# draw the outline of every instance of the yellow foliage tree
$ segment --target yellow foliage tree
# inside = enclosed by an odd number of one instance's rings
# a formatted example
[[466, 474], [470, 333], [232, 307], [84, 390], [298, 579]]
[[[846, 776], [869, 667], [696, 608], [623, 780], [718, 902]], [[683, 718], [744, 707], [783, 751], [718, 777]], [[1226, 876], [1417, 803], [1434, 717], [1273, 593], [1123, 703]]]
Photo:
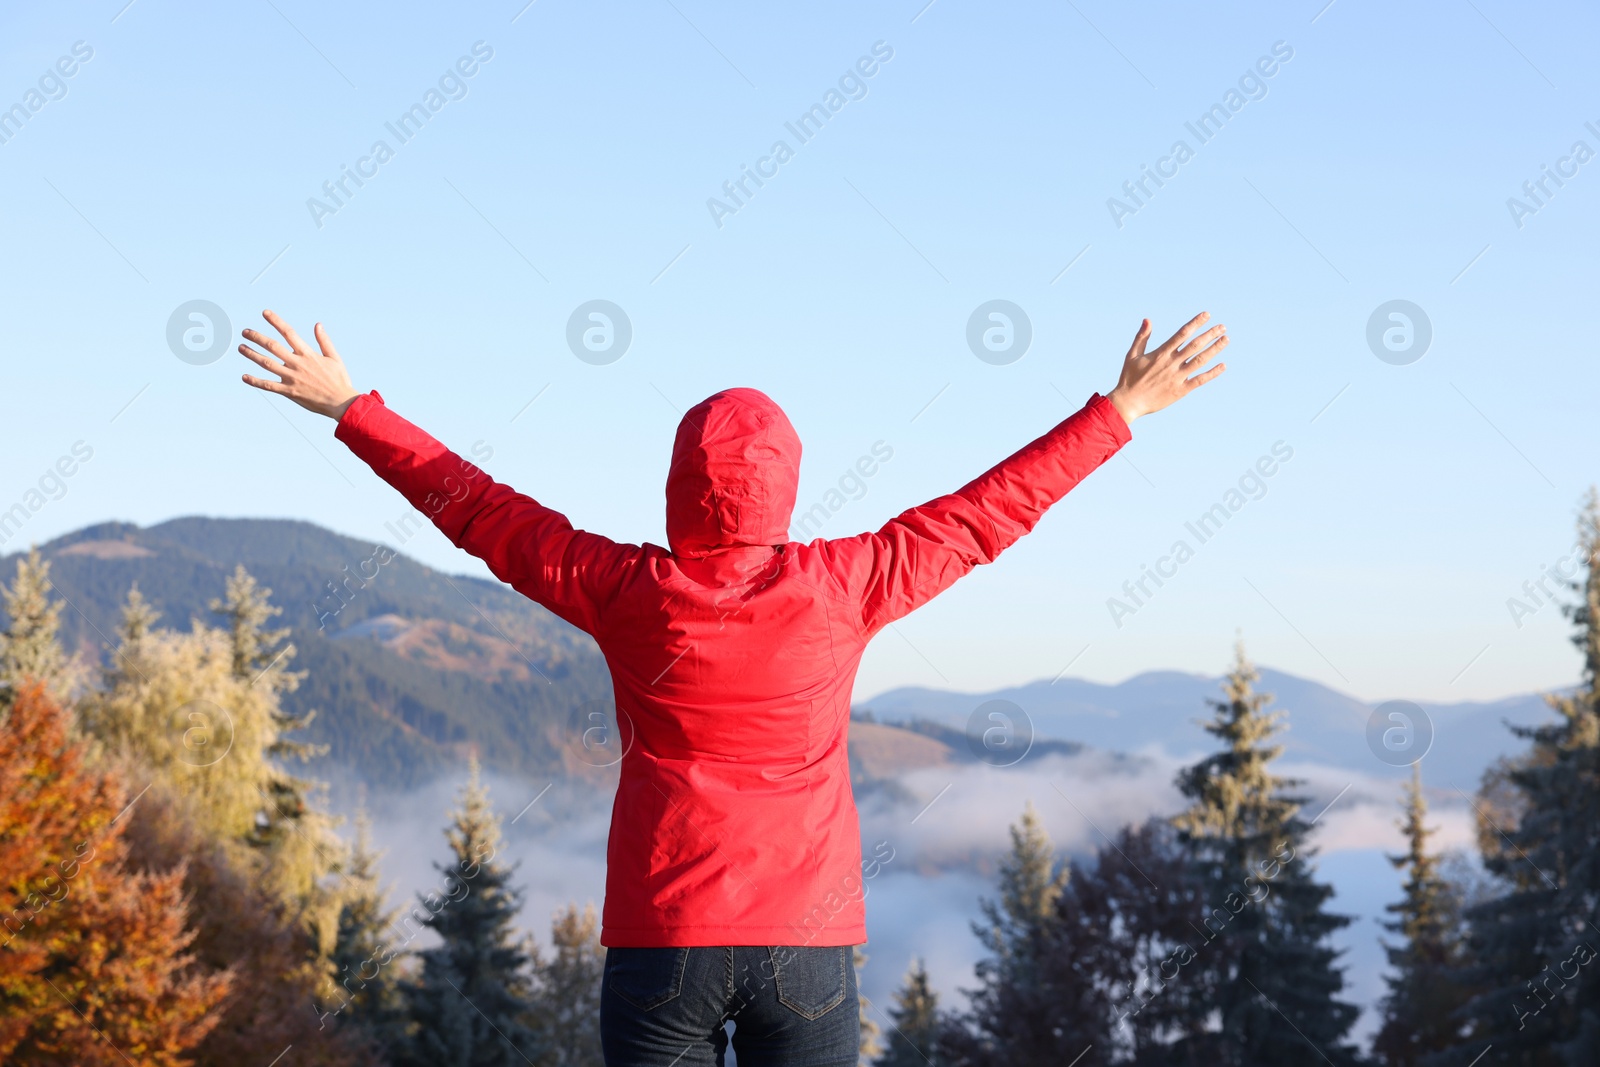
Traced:
[[281, 630], [267, 630], [264, 623], [280, 610], [269, 605], [270, 591], [260, 588], [241, 566], [227, 584], [226, 596], [212, 605], [228, 623], [219, 629], [194, 619], [189, 633], [155, 628], [156, 615], [135, 587], [125, 604], [119, 644], [99, 690], [86, 696], [80, 710], [81, 724], [114, 757], [143, 767], [183, 802], [189, 819], [223, 846], [231, 861], [308, 929], [327, 978], [323, 992], [334, 993], [326, 958], [332, 949], [340, 903], [338, 878], [348, 850], [334, 832], [334, 820], [308, 800], [314, 786], [283, 769], [280, 760], [317, 754], [315, 750], [286, 736], [307, 723], [284, 712], [279, 694], [292, 690], [301, 676], [285, 669], [295, 650]]

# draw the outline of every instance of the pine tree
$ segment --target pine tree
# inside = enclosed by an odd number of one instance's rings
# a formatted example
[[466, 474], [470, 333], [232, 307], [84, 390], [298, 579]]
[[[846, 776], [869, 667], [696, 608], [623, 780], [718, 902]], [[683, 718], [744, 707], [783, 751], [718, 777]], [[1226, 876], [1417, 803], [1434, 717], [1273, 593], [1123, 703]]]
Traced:
[[1478, 809], [1480, 846], [1487, 869], [1509, 888], [1504, 893], [1468, 910], [1470, 962], [1463, 976], [1483, 987], [1461, 1013], [1467, 1032], [1457, 1049], [1436, 1056], [1430, 1064], [1466, 1064], [1488, 1047], [1481, 1066], [1547, 1067], [1600, 1063], [1600, 969], [1591, 965], [1600, 953], [1600, 853], [1595, 836], [1600, 830], [1600, 498], [1591, 490], [1578, 517], [1579, 542], [1586, 563], [1584, 575], [1570, 584], [1578, 601], [1564, 609], [1576, 628], [1572, 640], [1581, 653], [1582, 682], [1571, 694], [1546, 697], [1558, 717], [1553, 724], [1512, 729], [1531, 746], [1486, 775]]
[[1106, 1005], [1102, 1010], [1099, 999], [1080, 1004], [1080, 1014], [1107, 1015], [1115, 1020], [1103, 1062], [1160, 1065], [1183, 1063], [1185, 1057], [1174, 1054], [1174, 1041], [1181, 1050], [1191, 1044], [1182, 1039], [1203, 1033], [1220, 986], [1201, 959], [1206, 940], [1196, 923], [1210, 902], [1210, 886], [1201, 880], [1175, 828], [1165, 819], [1151, 818], [1139, 827], [1125, 826], [1098, 851], [1093, 869], [1079, 872], [1070, 908], [1063, 908], [1063, 925], [1077, 932], [1057, 964], [1081, 976], [1072, 983], [1081, 989], [1100, 991]]
[[198, 624], [187, 634], [153, 628], [155, 614], [135, 588], [126, 601], [118, 646], [104, 671], [101, 689], [85, 698], [80, 717], [83, 728], [100, 741], [111, 754], [133, 760], [195, 799], [196, 810], [220, 838], [242, 845], [255, 837], [262, 803], [261, 785], [274, 773], [265, 756], [275, 739], [270, 689], [253, 688], [237, 680], [231, 668], [231, 653], [225, 634]]
[[266, 625], [283, 610], [270, 604], [271, 589], [261, 589], [242, 564], [237, 564], [233, 574], [226, 580], [224, 597], [210, 600], [209, 609], [226, 619], [231, 655], [231, 671], [237, 678], [252, 680], [263, 670], [276, 669], [276, 661], [292, 659], [294, 646], [278, 647], [290, 633], [287, 628], [268, 630]]
[[1195, 959], [1193, 921], [1205, 897], [1172, 827], [1163, 820], [1150, 820], [1140, 827], [1124, 826], [1096, 852], [1091, 862], [1077, 864], [1056, 899], [1054, 913], [1037, 955], [1041, 1006], [1058, 1055], [1082, 1067], [1129, 1063], [1165, 1063], [1169, 1044], [1190, 1016], [1204, 1013], [1214, 991], [1200, 969], [1182, 970]]
[[65, 703], [83, 679], [79, 665], [63, 653], [58, 638], [60, 616], [64, 603], [51, 599], [50, 563], [41, 558], [37, 548], [32, 548], [27, 557], [18, 559], [15, 579], [9, 588], [0, 585], [8, 621], [6, 630], [0, 634], [0, 715], [4, 712], [17, 690], [31, 680], [42, 684], [52, 699]]
[[999, 899], [979, 902], [983, 919], [971, 928], [989, 954], [976, 965], [978, 988], [968, 991], [972, 1006], [959, 1027], [950, 1027], [942, 1042], [952, 1059], [965, 1063], [1028, 1067], [1068, 1063], [1096, 1040], [1061, 1026], [1061, 1002], [1073, 994], [1053, 988], [1045, 972], [1047, 959], [1059, 941], [1057, 904], [1069, 883], [1069, 868], [1057, 863], [1050, 841], [1030, 803], [1010, 831], [1011, 849], [999, 866]]
[[1397, 918], [1384, 924], [1389, 931], [1403, 936], [1402, 944], [1384, 946], [1393, 974], [1387, 978], [1388, 994], [1381, 1005], [1382, 1025], [1373, 1042], [1373, 1053], [1385, 1067], [1416, 1067], [1430, 1054], [1453, 1046], [1460, 1040], [1461, 1022], [1454, 1017], [1470, 995], [1456, 978], [1462, 959], [1460, 903], [1456, 890], [1440, 875], [1439, 858], [1426, 847], [1433, 830], [1426, 826], [1427, 807], [1421, 786], [1420, 762], [1412, 764], [1412, 776], [1405, 794], [1404, 818], [1397, 823], [1409, 845], [1405, 853], [1387, 857], [1396, 868], [1407, 872], [1403, 900], [1386, 908]]
[[987, 928], [975, 925], [975, 931], [999, 962], [1007, 963], [1020, 975], [1032, 968], [1041, 936], [1053, 916], [1055, 904], [1070, 878], [1069, 869], [1056, 861], [1049, 837], [1030, 801], [1026, 806], [1019, 822], [1010, 828], [1011, 851], [1001, 862], [999, 871], [1000, 897], [998, 901], [983, 901], [979, 907], [988, 923]]
[[156, 614], [135, 588], [124, 607], [119, 643], [104, 672], [102, 688], [85, 699], [81, 711], [83, 727], [119, 756], [135, 759], [194, 798], [196, 813], [217, 835], [254, 851], [259, 876], [312, 927], [324, 952], [331, 947], [337, 903], [329, 887], [344, 848], [333, 831], [334, 821], [309, 800], [312, 784], [287, 773], [279, 764], [283, 759], [316, 755], [318, 749], [293, 742], [287, 735], [307, 722], [283, 712], [280, 695], [298, 684], [300, 676], [285, 670], [295, 648], [282, 642], [285, 632], [264, 630], [261, 623], [277, 611], [242, 568], [227, 582], [227, 596], [213, 605], [229, 620], [226, 631], [195, 622], [189, 634], [154, 628]]
[[[1030, 809], [1012, 835], [1012, 854], [1002, 863], [1002, 903], [987, 905], [988, 926], [974, 928], [993, 955], [979, 963], [980, 988], [968, 991], [972, 1009], [961, 1015], [934, 1015], [930, 1042], [942, 1067], [1009, 1067], [1013, 1064], [1162, 1064], [1184, 1062], [1172, 1056], [1171, 1042], [1191, 1018], [1207, 1014], [1214, 989], [1195, 962], [1193, 921], [1206, 897], [1188, 858], [1166, 821], [1153, 820], [1138, 828], [1124, 827], [1087, 863], [1057, 871], [1048, 842]], [[893, 1046], [910, 1060], [918, 1051], [892, 1035]], [[920, 1001], [914, 974], [907, 984]]]
[[878, 1067], [940, 1067], [941, 1061], [938, 1044], [941, 1026], [937, 994], [931, 987], [925, 966], [921, 958], [914, 958], [899, 989], [894, 992], [894, 1005], [887, 1012], [892, 1024], [883, 1056], [877, 1061]]
[[509, 884], [513, 871], [499, 862], [500, 830], [474, 757], [471, 763], [470, 778], [446, 835], [454, 861], [436, 867], [445, 879], [443, 891], [420, 896], [428, 913], [424, 923], [438, 935], [442, 944], [421, 952], [421, 975], [410, 993], [411, 1013], [417, 1037], [406, 1061], [422, 1067], [513, 1067], [540, 1060], [544, 1054], [529, 1023], [533, 1014], [532, 959], [526, 945], [514, 934], [514, 919], [521, 906], [519, 893]]
[[131, 853], [141, 867], [159, 872], [186, 861], [184, 888], [190, 898], [195, 954], [210, 969], [234, 969], [236, 995], [223, 1007], [222, 1020], [196, 1050], [207, 1063], [246, 1062], [268, 1046], [280, 1051], [293, 1044], [297, 1063], [354, 1065], [373, 1062], [364, 1043], [325, 1025], [309, 1007], [338, 1001], [328, 956], [335, 935], [338, 899], [327, 885], [345, 850], [320, 812], [299, 820], [299, 830], [264, 839], [266, 789], [282, 773], [270, 756], [286, 718], [278, 713], [278, 689], [238, 676], [230, 633], [196, 622], [187, 634], [156, 628], [157, 615], [135, 587], [125, 603], [118, 647], [106, 666], [99, 689], [88, 694], [79, 709], [79, 726], [97, 741], [105, 757], [149, 788], [127, 820]]
[[390, 944], [388, 932], [396, 915], [385, 906], [377, 868], [380, 856], [372, 849], [370, 823], [363, 811], [356, 819], [356, 840], [343, 870], [336, 938], [329, 958], [339, 993], [329, 1008], [343, 1026], [355, 1030], [377, 1049], [391, 1055], [404, 1048], [409, 1036], [400, 961]]
[[124, 817], [134, 801], [116, 774], [86, 764], [84, 744], [69, 740], [66, 714], [36, 681], [15, 692], [10, 713], [0, 725], [0, 912], [6, 916], [0, 951], [0, 1061], [16, 1065], [79, 1064], [97, 1067], [133, 1062], [179, 1067], [194, 1062], [188, 1055], [220, 1021], [217, 1011], [234, 983], [232, 972], [207, 972], [187, 950], [193, 942], [183, 864], [161, 872], [138, 871], [128, 863]]
[[[222, 607], [232, 612], [228, 631], [195, 621], [187, 634], [154, 627], [155, 613], [136, 590], [129, 591], [118, 646], [105, 668], [101, 688], [86, 695], [79, 708], [80, 727], [99, 742], [109, 758], [137, 767], [139, 776], [181, 796], [182, 818], [223, 848], [223, 862], [273, 900], [272, 922], [281, 914], [304, 930], [305, 940], [295, 939], [314, 975], [311, 992], [319, 1004], [340, 1000], [328, 956], [335, 941], [339, 901], [334, 880], [345, 848], [333, 831], [334, 820], [305, 799], [308, 784], [287, 774], [277, 762], [291, 747], [283, 733], [297, 722], [281, 711], [280, 694], [299, 679], [283, 670], [293, 647], [279, 647], [281, 633], [260, 633], [259, 621], [273, 610], [248, 576], [236, 574]], [[279, 970], [277, 978], [299, 992], [299, 979]]]
[[[294, 716], [284, 712], [276, 695], [295, 690], [305, 675], [285, 669], [296, 653], [293, 643], [286, 643], [289, 629], [266, 629], [266, 624], [283, 610], [270, 604], [271, 589], [261, 588], [241, 563], [226, 583], [224, 597], [210, 601], [210, 609], [224, 617], [234, 679], [268, 695], [273, 732], [265, 754], [276, 761], [291, 758], [304, 761], [326, 752], [326, 747], [291, 740], [288, 735], [309, 725], [316, 713]], [[256, 834], [258, 844], [280, 846], [295, 833], [326, 844], [327, 828], [320, 825], [307, 835], [307, 822], [317, 821], [307, 796], [312, 784], [279, 771], [262, 784], [263, 820]], [[316, 870], [316, 861], [307, 861], [306, 869]]]
[[[121, 626], [120, 631], [123, 643], [127, 648], [136, 651], [160, 618], [160, 613], [151, 606], [139, 589], [138, 583], [134, 582], [130, 587], [121, 615]], [[114, 662], [111, 669], [118, 670], [118, 664]]]
[[[1332, 888], [1315, 882], [1307, 839], [1312, 828], [1298, 815], [1301, 799], [1284, 793], [1300, 783], [1274, 775], [1269, 767], [1283, 749], [1272, 742], [1285, 713], [1266, 711], [1271, 695], [1254, 691], [1259, 676], [1240, 646], [1224, 687], [1227, 699], [1212, 702], [1214, 717], [1203, 725], [1224, 747], [1178, 775], [1177, 786], [1192, 806], [1172, 820], [1208, 893], [1207, 912], [1195, 928], [1207, 941], [1194, 947], [1216, 998], [1203, 1006], [1205, 1018], [1192, 1018], [1173, 1050], [1177, 1062], [1192, 1061], [1234, 1067], [1325, 1058], [1335, 1065], [1356, 1062], [1356, 1053], [1344, 1040], [1359, 1013], [1356, 1007], [1335, 999], [1344, 986], [1328, 937], [1351, 921], [1323, 910]], [[1220, 1027], [1208, 1025], [1212, 1009], [1220, 1014]]]
[[603, 1061], [599, 1029], [600, 994], [606, 954], [599, 940], [600, 922], [592, 903], [581, 910], [571, 903], [553, 917], [551, 934], [552, 958], [535, 962], [538, 991], [534, 1018], [548, 1067], [602, 1067]]

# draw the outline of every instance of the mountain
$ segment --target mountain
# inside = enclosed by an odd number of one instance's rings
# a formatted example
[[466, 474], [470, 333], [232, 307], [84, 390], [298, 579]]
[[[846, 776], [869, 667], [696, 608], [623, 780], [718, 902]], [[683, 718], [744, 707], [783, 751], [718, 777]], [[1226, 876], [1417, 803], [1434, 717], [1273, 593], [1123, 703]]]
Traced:
[[[860, 704], [882, 723], [930, 722], [961, 729], [977, 706], [989, 700], [1008, 700], [1024, 710], [1038, 736], [1068, 739], [1090, 747], [1124, 751], [1155, 750], [1178, 759], [1214, 749], [1214, 741], [1198, 724], [1210, 715], [1206, 702], [1220, 697], [1222, 677], [1154, 670], [1111, 686], [1068, 677], [976, 694], [912, 687], [892, 689]], [[1386, 767], [1367, 745], [1367, 727], [1375, 707], [1319, 683], [1262, 667], [1260, 688], [1275, 696], [1274, 708], [1287, 711], [1284, 759], [1382, 775]], [[1530, 725], [1553, 717], [1541, 695], [1527, 694], [1492, 702], [1414, 702], [1433, 724], [1434, 738], [1424, 764], [1431, 781], [1473, 792], [1484, 769], [1502, 754], [1522, 747], [1505, 724]]]
[[[41, 546], [57, 593], [71, 606], [62, 616], [64, 645], [100, 662], [114, 641], [122, 602], [134, 582], [163, 616], [160, 624], [187, 631], [193, 619], [216, 622], [207, 604], [222, 594], [227, 576], [241, 562], [271, 594], [297, 651], [292, 666], [307, 673], [300, 687], [284, 699], [290, 711], [318, 713], [302, 739], [330, 746], [324, 762], [350, 769], [374, 785], [406, 789], [432, 778], [476, 749], [485, 765], [504, 773], [530, 777], [557, 774], [566, 766], [570, 725], [586, 703], [608, 699], [611, 683], [601, 655], [587, 636], [498, 582], [440, 573], [418, 562], [305, 522], [251, 519], [181, 518], [146, 528], [124, 523], [97, 524]], [[0, 576], [14, 572], [14, 556], [0, 559]]]
[[[114, 639], [121, 605], [134, 582], [163, 615], [162, 624], [188, 630], [192, 619], [214, 620], [208, 605], [240, 562], [268, 589], [296, 648], [294, 668], [308, 672], [299, 689], [285, 698], [291, 712], [318, 711], [303, 740], [329, 745], [329, 754], [309, 771], [326, 779], [349, 772], [377, 788], [411, 789], [458, 765], [470, 750], [499, 773], [540, 780], [595, 773], [582, 759], [583, 715], [610, 700], [610, 680], [603, 658], [589, 637], [497, 582], [445, 574], [396, 553], [299, 521], [188, 517], [145, 528], [125, 523], [92, 525], [39, 547], [51, 563], [56, 592], [71, 606], [63, 615], [63, 638], [68, 647], [100, 662]], [[859, 792], [888, 788], [907, 770], [978, 759], [966, 735], [969, 717], [985, 701], [1003, 698], [1024, 709], [1036, 736], [1030, 756], [1095, 748], [1113, 754], [1153, 749], [1181, 758], [1213, 747], [1197, 723], [1219, 692], [1220, 677], [1155, 670], [1111, 686], [1065, 677], [975, 695], [921, 688], [895, 688], [857, 706], [850, 737], [852, 776]], [[1285, 758], [1380, 774], [1385, 770], [1365, 744], [1371, 706], [1315, 682], [1264, 668], [1263, 685], [1289, 713]], [[1518, 745], [1503, 724], [1542, 722], [1550, 713], [1532, 694], [1490, 703], [1420, 703], [1436, 727], [1427, 765], [1431, 780], [1472, 792], [1485, 765]], [[0, 578], [9, 579], [17, 556], [0, 557]]]

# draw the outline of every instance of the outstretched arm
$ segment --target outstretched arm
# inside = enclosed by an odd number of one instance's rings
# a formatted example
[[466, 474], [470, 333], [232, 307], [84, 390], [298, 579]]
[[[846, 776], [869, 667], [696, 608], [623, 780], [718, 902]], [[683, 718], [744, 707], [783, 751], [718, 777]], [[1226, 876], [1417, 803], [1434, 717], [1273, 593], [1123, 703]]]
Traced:
[[1161, 409], [1221, 374], [1224, 364], [1201, 370], [1228, 345], [1223, 325], [1200, 332], [1209, 315], [1202, 312], [1154, 351], [1145, 350], [1150, 336], [1150, 320], [1143, 321], [1126, 356], [1119, 382], [1108, 397], [1095, 394], [1083, 409], [961, 489], [900, 514], [876, 532], [822, 543], [831, 569], [861, 608], [862, 627], [870, 634], [928, 601], [978, 565], [989, 562], [1034, 527], [1046, 511], [1129, 440], [1131, 421]]
[[496, 576], [574, 625], [593, 634], [604, 609], [639, 550], [572, 527], [563, 515], [501, 484], [386, 407], [378, 393], [357, 394], [346, 369], [321, 324], [313, 331], [319, 350], [313, 350], [276, 314], [267, 310], [264, 317], [283, 336], [281, 341], [249, 329], [242, 334], [271, 355], [240, 344], [240, 352], [279, 380], [242, 376], [247, 384], [286, 397], [305, 408], [337, 420], [336, 436], [437, 526], [456, 545], [485, 561]]

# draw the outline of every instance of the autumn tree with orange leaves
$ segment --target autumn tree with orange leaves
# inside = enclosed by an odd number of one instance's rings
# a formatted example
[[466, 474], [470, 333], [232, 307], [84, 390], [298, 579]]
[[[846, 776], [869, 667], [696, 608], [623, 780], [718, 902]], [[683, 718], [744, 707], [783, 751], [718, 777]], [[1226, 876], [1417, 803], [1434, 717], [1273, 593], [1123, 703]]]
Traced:
[[187, 950], [194, 934], [186, 929], [189, 911], [182, 865], [160, 872], [130, 871], [124, 837], [128, 807], [137, 802], [114, 772], [86, 765], [84, 745], [69, 738], [67, 714], [36, 683], [17, 690], [0, 728], [0, 1006], [0, 1062], [19, 1065], [70, 1064], [93, 1066], [134, 1063], [176, 1067], [193, 1063], [186, 1053], [204, 1039], [218, 1017], [213, 1010], [228, 996], [234, 974], [197, 967]]

